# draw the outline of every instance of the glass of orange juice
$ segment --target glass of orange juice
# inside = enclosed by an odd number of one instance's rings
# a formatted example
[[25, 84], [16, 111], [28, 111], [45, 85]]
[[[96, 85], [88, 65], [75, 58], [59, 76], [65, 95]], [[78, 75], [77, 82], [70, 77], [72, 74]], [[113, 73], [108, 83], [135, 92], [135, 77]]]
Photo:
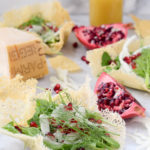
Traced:
[[107, 24], [118, 23], [122, 22], [123, 3], [123, 0], [90, 0], [90, 24], [94, 26], [99, 26], [103, 24]]

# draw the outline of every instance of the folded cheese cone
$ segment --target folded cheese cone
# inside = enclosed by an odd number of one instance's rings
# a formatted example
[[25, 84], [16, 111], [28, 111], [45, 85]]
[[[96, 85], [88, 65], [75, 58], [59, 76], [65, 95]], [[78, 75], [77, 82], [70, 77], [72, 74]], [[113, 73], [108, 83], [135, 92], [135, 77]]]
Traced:
[[[137, 75], [136, 74], [131, 68], [131, 66], [129, 67], [128, 64], [122, 65], [123, 60], [120, 61], [120, 57], [123, 57], [121, 58], [122, 60], [125, 56], [130, 56], [130, 53], [133, 53], [142, 47], [145, 47], [146, 45], [150, 45], [150, 37], [147, 37], [143, 39], [138, 39], [135, 37], [131, 37], [131, 39], [123, 40], [114, 44], [101, 48], [90, 51], [87, 52], [87, 58], [90, 62], [90, 64], [89, 64], [92, 70], [93, 75], [97, 77], [103, 72], [105, 71], [106, 72], [116, 79], [117, 81], [126, 86], [129, 87], [133, 88], [150, 92], [150, 89], [146, 86], [144, 78], [141, 77]], [[107, 59], [111, 60], [107, 65]], [[122, 50], [125, 50], [125, 51], [122, 55]], [[119, 64], [121, 65], [117, 66], [119, 62]], [[129, 71], [128, 67], [129, 68], [131, 69]], [[102, 64], [102, 60], [104, 60], [103, 62]]]
[[[122, 150], [124, 145], [125, 137], [125, 131], [126, 131], [125, 127], [125, 123], [122, 119], [119, 114], [111, 112], [110, 112], [107, 110], [105, 110], [101, 112], [98, 111], [96, 103], [96, 97], [90, 88], [88, 83], [86, 83], [77, 91], [70, 91], [69, 93], [71, 98], [75, 100], [77, 100], [77, 105], [83, 106], [87, 108], [88, 110], [96, 112], [100, 114], [107, 122], [111, 123], [109, 124], [108, 124], [104, 122], [103, 124], [107, 130], [116, 134], [118, 135], [112, 135], [111, 137], [120, 144], [120, 146], [119, 150]], [[28, 136], [24, 134], [14, 134], [6, 130], [1, 128], [0, 131], [0, 133], [8, 135], [21, 140], [25, 142], [26, 146], [30, 148], [32, 150], [48, 150], [48, 149], [43, 143], [45, 136], [42, 136], [41, 134], [34, 136]], [[52, 100], [55, 102], [61, 103], [62, 102], [62, 98], [66, 101], [67, 98], [65, 94], [62, 94], [62, 97], [57, 96]], [[38, 98], [50, 101], [49, 96], [49, 94], [44, 92], [45, 93], [41, 93], [36, 97]], [[48, 145], [53, 147], [52, 149], [58, 148], [61, 144], [57, 143], [53, 138], [54, 141], [52, 142], [48, 141], [52, 144]], [[61, 104], [59, 109], [56, 108], [55, 112], [57, 112], [58, 109], [60, 113], [61, 113], [61, 108], [62, 104]], [[58, 136], [61, 140], [61, 134], [59, 135], [60, 134], [54, 136]], [[45, 131], [47, 129], [46, 125], [43, 130]], [[67, 144], [66, 142], [66, 148], [67, 146], [68, 142]], [[70, 136], [70, 140], [72, 139]], [[87, 92], [84, 91], [87, 90]]]
[[[44, 45], [45, 43], [45, 53], [48, 54], [55, 54], [59, 52], [63, 46], [67, 39], [71, 31], [74, 24], [73, 24], [67, 11], [62, 7], [60, 3], [56, 1], [51, 1], [53, 2], [48, 2], [36, 4], [24, 7], [19, 9], [13, 10], [8, 12], [3, 15], [3, 21], [0, 25], [3, 26], [14, 27], [22, 29], [27, 31], [37, 33], [43, 40]], [[55, 32], [50, 32], [53, 31]]]
[[48, 74], [48, 69], [45, 56], [43, 55], [44, 53], [44, 48], [41, 39], [35, 35], [34, 35], [30, 33], [13, 28], [9, 28], [8, 27], [4, 28], [0, 28], [0, 75], [8, 76], [11, 78], [13, 78], [18, 74], [22, 75], [24, 80], [31, 78], [41, 78], [47, 74]]

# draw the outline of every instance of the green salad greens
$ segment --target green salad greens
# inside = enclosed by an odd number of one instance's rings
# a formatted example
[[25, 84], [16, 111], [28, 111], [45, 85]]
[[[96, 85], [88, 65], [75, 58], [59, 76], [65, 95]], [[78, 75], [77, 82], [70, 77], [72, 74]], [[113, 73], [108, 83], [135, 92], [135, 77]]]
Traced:
[[145, 83], [148, 89], [149, 87], [150, 89], [150, 48], [146, 48], [141, 51], [141, 56], [140, 56], [136, 59], [134, 61], [136, 64], [136, 68], [132, 70], [137, 74], [137, 75], [145, 79]]
[[[11, 122], [2, 128], [6, 130], [15, 134], [24, 134], [30, 136], [35, 136], [40, 134], [44, 139], [43, 143], [47, 147], [54, 150], [111, 150], [115, 150], [120, 147], [119, 143], [110, 137], [115, 133], [110, 132], [104, 128], [104, 124], [110, 124], [106, 121], [104, 119], [99, 113], [90, 111], [81, 106], [78, 105], [73, 101], [68, 93], [60, 94], [61, 103], [58, 104], [57, 101], [52, 101], [51, 96], [48, 101], [44, 99], [36, 99], [36, 111], [34, 115], [28, 122], [28, 127], [23, 127], [19, 125], [14, 121]], [[67, 98], [67, 102], [65, 102], [66, 100]]]
[[45, 43], [49, 46], [51, 46], [51, 44], [58, 42], [59, 42], [59, 34], [58, 29], [59, 31], [58, 27], [55, 26], [49, 22], [45, 21], [43, 18], [36, 16], [33, 17], [28, 21], [19, 26], [18, 28], [26, 31], [33, 32], [37, 33], [42, 38], [44, 43]]
[[[119, 59], [118, 55], [113, 61], [110, 55], [106, 52], [104, 52], [102, 56], [102, 60], [101, 65], [105, 67], [104, 72], [107, 72], [108, 73], [112, 71], [113, 69], [118, 70], [119, 69], [121, 65]], [[114, 64], [113, 66], [111, 65]]]

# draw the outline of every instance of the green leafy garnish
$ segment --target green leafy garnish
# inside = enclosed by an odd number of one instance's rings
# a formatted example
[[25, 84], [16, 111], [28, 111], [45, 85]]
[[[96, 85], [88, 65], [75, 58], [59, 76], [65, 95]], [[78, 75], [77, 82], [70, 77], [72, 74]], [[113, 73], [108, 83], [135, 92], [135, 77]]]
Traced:
[[136, 65], [136, 68], [132, 70], [137, 74], [137, 75], [145, 79], [145, 83], [148, 89], [149, 87], [150, 89], [150, 48], [145, 48], [147, 49], [143, 49], [141, 53], [141, 57], [140, 55], [135, 61]]
[[[113, 69], [118, 70], [120, 67], [121, 66], [120, 61], [118, 55], [113, 61], [110, 56], [107, 52], [104, 52], [102, 56], [102, 61], [101, 65], [104, 66], [105, 66], [104, 71], [104, 72], [108, 73], [112, 71]], [[113, 67], [114, 66], [110, 66], [112, 62], [116, 65]]]
[[5, 126], [2, 128], [8, 130], [9, 132], [16, 133], [20, 133], [14, 126], [14, 122], [13, 121], [9, 123]]
[[102, 64], [100, 65], [105, 66], [109, 65], [109, 64], [111, 60], [111, 59], [110, 55], [106, 52], [104, 52], [102, 56]]
[[114, 68], [116, 70], [118, 70], [120, 68], [121, 64], [118, 56], [117, 56], [114, 61], [115, 61], [116, 65]]
[[32, 117], [29, 121], [28, 119], [28, 124], [29, 124], [33, 121], [37, 123], [37, 125], [40, 125], [39, 121], [39, 117], [41, 113], [42, 114], [50, 115], [54, 109], [59, 105], [51, 101], [41, 100], [43, 99], [37, 99], [36, 102], [36, 111], [33, 117], [33, 119]]
[[112, 71], [112, 67], [108, 66], [106, 66], [104, 70], [104, 72], [108, 73]]
[[29, 135], [30, 136], [34, 136], [40, 134], [40, 132], [39, 128], [31, 127], [22, 127], [21, 129], [23, 134]]
[[22, 24], [19, 28], [22, 29], [28, 26], [33, 25], [43, 25], [45, 22], [43, 18], [36, 16], [33, 17], [28, 21]]

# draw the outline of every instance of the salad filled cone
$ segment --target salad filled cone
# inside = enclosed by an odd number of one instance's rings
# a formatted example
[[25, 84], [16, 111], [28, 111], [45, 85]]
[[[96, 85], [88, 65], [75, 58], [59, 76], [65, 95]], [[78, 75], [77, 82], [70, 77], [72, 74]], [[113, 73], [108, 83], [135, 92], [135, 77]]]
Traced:
[[19, 29], [34, 33], [41, 37], [45, 46], [45, 53], [48, 54], [57, 54], [61, 49], [65, 43], [71, 31], [74, 24], [73, 24], [67, 11], [63, 8], [59, 2], [55, 1], [51, 2], [48, 2], [24, 7], [19, 9], [13, 10], [8, 12], [3, 15], [3, 20], [0, 25], [1, 26], [5, 26], [19, 28]]
[[[92, 70], [93, 75], [97, 77], [103, 72], [107, 72], [109, 74], [117, 80], [122, 84], [128, 87], [129, 87], [150, 92], [149, 84], [149, 76], [150, 78], [149, 69], [149, 60], [150, 51], [149, 47], [150, 43], [150, 37], [145, 37], [147, 38], [140, 39], [135, 36], [132, 37], [126, 40], [121, 41], [106, 47], [87, 52], [87, 58], [90, 62], [90, 66]], [[142, 72], [139, 70], [143, 70]]]
[[[8, 135], [21, 140], [25, 142], [26, 146], [33, 150], [45, 150], [52, 149], [50, 150], [65, 149], [71, 149], [76, 150], [80, 148], [84, 148], [86, 150], [98, 150], [111, 149], [109, 150], [123, 149], [124, 142], [125, 138], [125, 123], [117, 113], [110, 112], [106, 110], [99, 112], [96, 108], [92, 111], [94, 107], [87, 105], [87, 103], [93, 105], [91, 106], [96, 106], [96, 100], [89, 100], [93, 94], [91, 91], [85, 94], [85, 86], [77, 91], [63, 92], [58, 95], [54, 98], [52, 98], [49, 91], [40, 94], [35, 98], [36, 102], [35, 111], [34, 115], [27, 121], [28, 126], [23, 126], [18, 123], [15, 119], [5, 125], [1, 126], [0, 133]], [[88, 91], [89, 89], [87, 86], [86, 88]]]

